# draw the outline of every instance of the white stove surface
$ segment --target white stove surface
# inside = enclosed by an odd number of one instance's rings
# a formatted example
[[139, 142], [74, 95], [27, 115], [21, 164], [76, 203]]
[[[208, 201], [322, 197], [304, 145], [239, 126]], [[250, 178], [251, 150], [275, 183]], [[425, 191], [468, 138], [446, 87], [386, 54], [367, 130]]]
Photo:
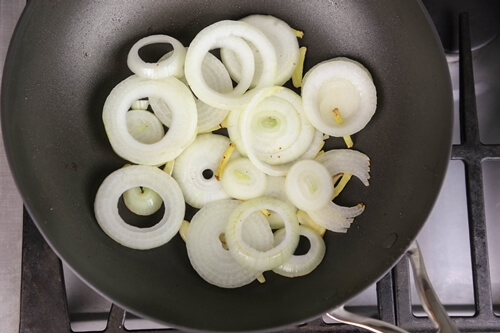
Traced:
[[[442, 190], [436, 205], [418, 239], [425, 260], [428, 273], [438, 295], [451, 315], [472, 316], [474, 312], [474, 302], [465, 178], [465, 167], [461, 161], [451, 161]], [[0, 146], [0, 325], [0, 332], [17, 332], [19, 325], [20, 285], [21, 277], [22, 213], [22, 204], [9, 171], [2, 142]], [[474, 66], [481, 141], [485, 144], [500, 144], [500, 67], [497, 63], [500, 55], [500, 37], [484, 48], [474, 52]], [[500, 159], [483, 160], [483, 174], [493, 299], [497, 309], [500, 307], [500, 244], [497, 240], [500, 233]], [[72, 326], [73, 331], [102, 330], [106, 327], [105, 321], [111, 304], [90, 289], [64, 266], [70, 316], [74, 319]], [[3, 68], [7, 47], [15, 25], [25, 4], [24, 0], [0, 0], [0, 66]], [[352, 311], [370, 314], [371, 309], [376, 312], [376, 292], [374, 284], [348, 303]], [[455, 102], [455, 111], [454, 144], [460, 144], [458, 108], [458, 56], [449, 55], [449, 65], [453, 83]], [[163, 327], [128, 314], [125, 327], [130, 330]], [[412, 280], [412, 301], [415, 306], [415, 315], [423, 315], [413, 282]]]
[[[0, 135], [0, 332], [17, 332], [19, 325], [19, 317], [21, 278], [22, 218], [23, 210], [22, 201], [13, 182], [6, 160], [2, 137]], [[0, 80], [2, 77], [3, 67], [8, 45], [15, 26], [21, 12], [25, 5], [26, 1], [12, 0], [0, 0], [0, 67], [2, 70], [0, 73]]]

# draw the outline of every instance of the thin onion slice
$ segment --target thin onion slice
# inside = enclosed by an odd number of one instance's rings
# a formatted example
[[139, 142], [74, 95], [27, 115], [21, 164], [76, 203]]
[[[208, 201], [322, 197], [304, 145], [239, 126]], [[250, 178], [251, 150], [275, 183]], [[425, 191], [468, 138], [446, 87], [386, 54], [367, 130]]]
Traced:
[[[291, 202], [286, 194], [285, 187], [285, 176], [277, 177], [267, 177], [267, 187], [265, 193], [262, 195], [265, 196], [272, 197], [280, 200], [292, 206], [296, 209]], [[278, 214], [270, 210], [267, 215], [267, 219], [272, 229], [279, 229], [284, 227], [283, 220]]]
[[[241, 141], [244, 146], [248, 158], [261, 170], [265, 173], [271, 176], [284, 176], [293, 164], [293, 160], [283, 164], [270, 164], [262, 160], [259, 153], [252, 144], [253, 133], [251, 120], [255, 109], [262, 101], [271, 96], [283, 96], [286, 100], [294, 93], [290, 90], [286, 88], [277, 86], [260, 89], [252, 99], [245, 110], [241, 114], [239, 121]], [[292, 157], [296, 159], [303, 155], [311, 144], [315, 136], [316, 132], [304, 116], [300, 118], [303, 120], [301, 130], [297, 138], [289, 147], [284, 147], [283, 150], [276, 154], [276, 158], [280, 159], [281, 155], [286, 156], [285, 161]]]
[[131, 110], [127, 112], [126, 120], [127, 124], [127, 128], [130, 134], [138, 141], [145, 144], [151, 144], [159, 141], [165, 134], [164, 130], [163, 125], [157, 117], [152, 113], [148, 111], [144, 110]]
[[295, 163], [291, 168], [286, 176], [285, 185], [285, 190], [288, 197], [293, 204], [299, 209], [306, 211], [319, 209], [331, 201], [334, 190], [333, 182], [330, 174], [326, 167], [319, 162], [312, 160], [303, 160]]
[[[235, 260], [245, 267], [252, 269], [264, 271], [269, 270], [281, 265], [290, 258], [299, 242], [299, 225], [295, 213], [295, 208], [280, 200], [269, 197], [259, 197], [244, 202], [233, 211], [229, 218], [226, 228], [225, 236], [227, 245], [231, 254]], [[283, 241], [278, 245], [266, 251], [260, 251], [254, 248], [244, 241], [243, 236], [243, 226], [247, 218], [254, 213], [261, 210], [265, 210], [274, 211], [282, 217], [286, 231], [286, 235]]]
[[[299, 55], [299, 46], [296, 35], [290, 26], [282, 20], [274, 16], [268, 15], [262, 15], [256, 14], [240, 19], [240, 21], [248, 23], [262, 31], [273, 45], [277, 59], [279, 59], [275, 78], [273, 84], [276, 85], [282, 85], [290, 79], [298, 63]], [[237, 60], [234, 53], [225, 48], [221, 48], [221, 59], [228, 69], [232, 77], [236, 82], [240, 82], [241, 71], [242, 69], [240, 64]], [[255, 61], [256, 65], [254, 78], [251, 87], [255, 87], [262, 73], [262, 65], [263, 59], [257, 51], [255, 46], [251, 45], [250, 46], [254, 52]]]
[[233, 159], [227, 163], [222, 174], [221, 180], [221, 184], [226, 193], [233, 198], [241, 200], [246, 200], [260, 196], [266, 191], [268, 176], [255, 167], [249, 159], [245, 157], [242, 157], [237, 159]]
[[[338, 149], [328, 151], [316, 157], [315, 160], [325, 166], [331, 176], [333, 176], [344, 173], [348, 173], [353, 175], [360, 179], [365, 186], [369, 186], [369, 181], [370, 161], [368, 156], [358, 151], [350, 149]], [[329, 202], [326, 206], [316, 210], [305, 210], [314, 221], [328, 230], [336, 232], [346, 232], [355, 218], [364, 212], [365, 207], [363, 203], [350, 207], [340, 206], [333, 202]]]
[[[236, 48], [241, 49], [242, 59], [250, 59], [245, 63], [253, 62], [253, 53], [245, 40], [256, 46], [261, 55], [264, 60], [263, 65], [263, 72], [256, 87], [260, 88], [273, 85], [277, 64], [276, 55], [273, 47], [271, 43], [263, 33], [256, 28], [247, 23], [236, 21], [224, 20], [215, 23], [205, 28], [198, 33], [191, 43], [186, 54], [185, 69], [185, 75], [188, 82], [195, 95], [209, 105], [222, 109], [243, 108], [251, 97], [253, 93], [247, 92], [242, 96], [243, 91], [238, 90], [238, 94], [221, 94], [215, 91], [208, 86], [203, 77], [202, 70], [202, 63], [206, 53], [213, 49], [235, 44], [238, 39], [232, 38], [230, 43], [224, 43], [225, 38], [238, 37], [242, 39], [240, 45]], [[250, 66], [245, 64], [243, 68]]]
[[128, 190], [123, 193], [123, 200], [126, 207], [132, 212], [137, 215], [144, 216], [148, 216], [153, 214], [159, 210], [163, 202], [160, 196], [153, 190], [149, 188], [145, 187], [135, 187]]
[[140, 99], [142, 100], [138, 100], [131, 104], [131, 110], [147, 110], [149, 106], [149, 100], [147, 99]]
[[[305, 75], [303, 79], [302, 92], [304, 111], [311, 123], [319, 130], [331, 136], [340, 137], [351, 135], [363, 129], [371, 119], [375, 112], [377, 104], [377, 95], [374, 83], [367, 69], [360, 63], [350, 59], [342, 58], [335, 58], [320, 63], [311, 68]], [[343, 121], [341, 125], [337, 122], [333, 113], [333, 109], [338, 109], [342, 115]]]
[[370, 158], [365, 154], [356, 150], [350, 149], [335, 149], [326, 152], [316, 157], [314, 160], [324, 165], [328, 170], [332, 176], [339, 175], [339, 174], [348, 173], [357, 177], [365, 186], [369, 186], [370, 170]]
[[[219, 59], [211, 53], [207, 53], [203, 61], [202, 66], [203, 77], [206, 81], [208, 86], [215, 91], [221, 93], [227, 93], [233, 91], [232, 81], [225, 67]], [[213, 107], [203, 102], [203, 101], [195, 97], [196, 106], [198, 115], [197, 128], [197, 133], [203, 133], [208, 132], [220, 125], [220, 124], [227, 116], [229, 111]], [[158, 118], [168, 127], [172, 120], [172, 113], [166, 104], [160, 98], [151, 98], [151, 107]]]
[[[97, 192], [94, 205], [95, 216], [98, 223], [104, 232], [115, 241], [127, 247], [141, 250], [154, 248], [166, 244], [178, 231], [184, 218], [185, 206], [182, 192], [174, 179], [158, 168], [150, 166], [132, 165], [117, 170], [108, 175], [100, 186]], [[121, 195], [130, 188], [135, 188], [140, 186], [147, 187], [155, 191], [162, 199], [166, 207], [164, 215], [158, 223], [148, 228], [140, 228], [127, 224], [119, 214], [117, 203]]]
[[307, 211], [307, 213], [314, 222], [328, 230], [335, 232], [342, 233], [346, 233], [354, 221], [354, 217], [359, 216], [364, 210], [365, 205], [361, 204], [351, 207], [343, 207], [338, 205], [333, 202], [329, 202], [329, 203], [318, 210], [312, 211]]
[[[127, 64], [130, 70], [135, 74], [141, 77], [151, 79], [163, 79], [170, 76], [174, 76], [179, 78], [183, 76], [183, 67], [186, 54], [186, 51], [183, 45], [176, 39], [167, 35], [150, 35], [152, 36], [145, 37], [136, 42], [130, 50], [127, 59]], [[173, 51], [169, 57], [161, 61], [153, 63], [147, 63], [143, 61], [139, 55], [139, 49], [147, 45], [157, 44], [159, 43], [163, 43], [172, 45]]]
[[[133, 75], [118, 84], [111, 92], [105, 102], [102, 115], [105, 129], [112, 147], [116, 154], [125, 159], [136, 164], [153, 165], [161, 165], [175, 158], [194, 140], [196, 133], [197, 113], [193, 95], [186, 86], [174, 77], [169, 77], [163, 80], [149, 80]], [[167, 103], [175, 115], [167, 133], [157, 142], [150, 144], [144, 144], [134, 138], [127, 129], [126, 116], [131, 104], [137, 100], [147, 96], [161, 98]]]
[[[215, 178], [215, 173], [221, 159], [230, 143], [228, 138], [222, 135], [208, 133], [198, 135], [194, 142], [176, 159], [176, 164], [173, 170], [173, 176], [177, 181], [183, 192], [186, 202], [193, 207], [200, 208], [208, 202], [230, 198], [224, 190], [220, 182]], [[233, 158], [239, 157], [236, 154], [232, 154]]]
[[[252, 282], [260, 275], [262, 271], [244, 267], [234, 260], [229, 251], [223, 248], [219, 235], [224, 234], [229, 216], [241, 203], [236, 200], [219, 200], [207, 204], [196, 213], [192, 219], [187, 233], [186, 242], [188, 257], [193, 267], [202, 278], [213, 285], [225, 288], [236, 288]], [[273, 246], [273, 235], [263, 215], [259, 213], [250, 214], [248, 219], [243, 225], [245, 241], [252, 247], [265, 250]]]
[[[322, 261], [326, 252], [326, 246], [322, 237], [313, 229], [300, 225], [299, 230], [300, 236], [306, 237], [308, 239], [310, 246], [306, 254], [298, 255], [292, 255], [284, 264], [272, 270], [274, 272], [280, 275], [292, 278], [306, 275], [312, 272]], [[285, 229], [280, 229], [274, 233], [275, 243], [279, 244], [285, 236]]]

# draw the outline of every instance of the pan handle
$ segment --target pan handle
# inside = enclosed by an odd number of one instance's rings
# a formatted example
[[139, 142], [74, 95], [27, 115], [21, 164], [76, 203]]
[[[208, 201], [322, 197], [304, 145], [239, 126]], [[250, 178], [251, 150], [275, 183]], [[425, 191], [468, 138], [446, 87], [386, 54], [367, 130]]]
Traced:
[[[407, 251], [407, 254], [412, 265], [415, 283], [424, 309], [427, 313], [430, 319], [435, 325], [438, 333], [460, 333], [451, 320], [443, 306], [439, 300], [433, 288], [426, 271], [422, 255], [419, 247], [417, 241], [413, 241]], [[325, 314], [329, 317], [334, 320], [355, 326], [361, 327], [373, 332], [384, 333], [408, 333], [408, 332], [393, 325], [380, 320], [362, 316], [348, 312], [343, 306]]]

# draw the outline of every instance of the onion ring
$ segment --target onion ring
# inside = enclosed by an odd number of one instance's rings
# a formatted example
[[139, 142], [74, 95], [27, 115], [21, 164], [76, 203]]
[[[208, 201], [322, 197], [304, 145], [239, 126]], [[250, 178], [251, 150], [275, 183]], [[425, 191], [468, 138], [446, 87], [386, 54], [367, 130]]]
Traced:
[[[142, 250], [154, 248], [163, 245], [176, 235], [183, 221], [185, 212], [185, 206], [182, 192], [173, 178], [158, 168], [150, 166], [138, 165], [131, 165], [117, 170], [108, 175], [98, 189], [95, 199], [94, 208], [96, 220], [102, 229], [110, 238], [123, 245], [130, 248]], [[127, 224], [120, 216], [117, 204], [120, 197], [126, 190], [140, 186], [147, 187], [155, 191], [162, 199], [167, 209], [159, 222], [150, 228], [140, 228]]]
[[[135, 74], [141, 77], [151, 79], [163, 79], [170, 76], [174, 76], [178, 78], [183, 77], [183, 67], [186, 54], [185, 47], [176, 39], [167, 35], [152, 35], [141, 39], [134, 44], [128, 53], [127, 64], [130, 70]], [[147, 45], [155, 44], [162, 43], [171, 44], [173, 48], [170, 57], [155, 63], [147, 63], [143, 61], [139, 55], [139, 49]]]
[[[118, 84], [111, 92], [107, 98], [103, 108], [102, 117], [107, 135], [113, 149], [117, 155], [133, 163], [148, 165], [161, 165], [177, 157], [194, 139], [196, 134], [197, 114], [194, 96], [184, 84], [174, 77], [169, 77], [163, 80], [150, 80], [133, 75]], [[150, 144], [144, 144], [134, 138], [127, 129], [126, 116], [131, 104], [137, 100], [147, 96], [157, 97], [164, 100], [175, 114], [168, 132], [157, 142]]]

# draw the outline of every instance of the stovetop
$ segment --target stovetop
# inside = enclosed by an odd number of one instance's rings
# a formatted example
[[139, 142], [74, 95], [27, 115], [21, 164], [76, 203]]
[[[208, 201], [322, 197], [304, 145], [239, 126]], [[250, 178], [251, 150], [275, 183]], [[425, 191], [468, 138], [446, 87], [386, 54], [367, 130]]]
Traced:
[[[472, 1], [457, 1], [470, 4], [466, 9], [470, 12], [472, 51], [465, 55], [473, 63], [473, 71], [463, 70], [465, 76], [469, 75], [469, 85], [459, 82], [460, 58], [457, 52], [458, 18], [457, 9], [445, 17], [438, 15], [433, 16], [446, 49], [452, 81], [455, 104], [455, 118], [452, 156], [442, 190], [434, 209], [418, 238], [428, 271], [437, 293], [449, 313], [465, 332], [482, 331], [473, 322], [478, 319], [489, 325], [484, 331], [500, 332], [500, 244], [496, 241], [500, 233], [500, 112], [500, 37], [500, 13], [471, 5]], [[105, 330], [111, 303], [99, 296], [79, 280], [66, 266], [62, 265], [37, 233], [28, 215], [23, 216], [22, 202], [11, 178], [2, 144], [0, 148], [0, 264], [0, 332], [18, 332], [20, 325], [19, 315], [21, 308], [24, 312], [27, 304], [21, 305], [21, 277], [32, 284], [44, 283], [47, 290], [55, 293], [52, 305], [63, 310], [55, 315], [66, 325], [68, 316], [64, 312], [67, 304], [72, 331]], [[395, 323], [404, 323], [406, 330], [426, 332], [429, 328], [428, 323], [420, 320], [424, 314], [410, 275], [407, 261], [404, 259], [385, 277], [349, 302], [347, 307], [354, 312], [376, 317]], [[16, 22], [26, 2], [22, 0], [0, 0], [0, 66], [3, 66], [8, 43]], [[114, 307], [108, 325], [122, 326], [124, 316], [126, 330], [147, 329], [159, 329], [163, 326], [136, 317]], [[328, 331], [333, 323], [324, 317], [302, 328], [307, 332]], [[42, 256], [30, 262], [47, 258], [46, 267], [21, 265], [23, 253]], [[451, 6], [449, 1], [423, 1], [432, 14], [439, 9], [438, 4]], [[39, 318], [28, 313], [33, 318], [20, 326], [30, 332], [40, 329], [26, 327], [27, 323], [36, 325]], [[32, 299], [37, 308], [45, 306], [44, 300]], [[475, 99], [464, 92], [475, 90]], [[24, 295], [30, 295], [32, 290], [23, 288]], [[41, 273], [38, 277], [30, 276], [34, 272]], [[489, 260], [485, 259], [484, 253], [489, 254]], [[23, 247], [23, 223], [25, 233]], [[492, 3], [483, 0], [481, 4]], [[61, 289], [64, 282], [66, 289]]]

